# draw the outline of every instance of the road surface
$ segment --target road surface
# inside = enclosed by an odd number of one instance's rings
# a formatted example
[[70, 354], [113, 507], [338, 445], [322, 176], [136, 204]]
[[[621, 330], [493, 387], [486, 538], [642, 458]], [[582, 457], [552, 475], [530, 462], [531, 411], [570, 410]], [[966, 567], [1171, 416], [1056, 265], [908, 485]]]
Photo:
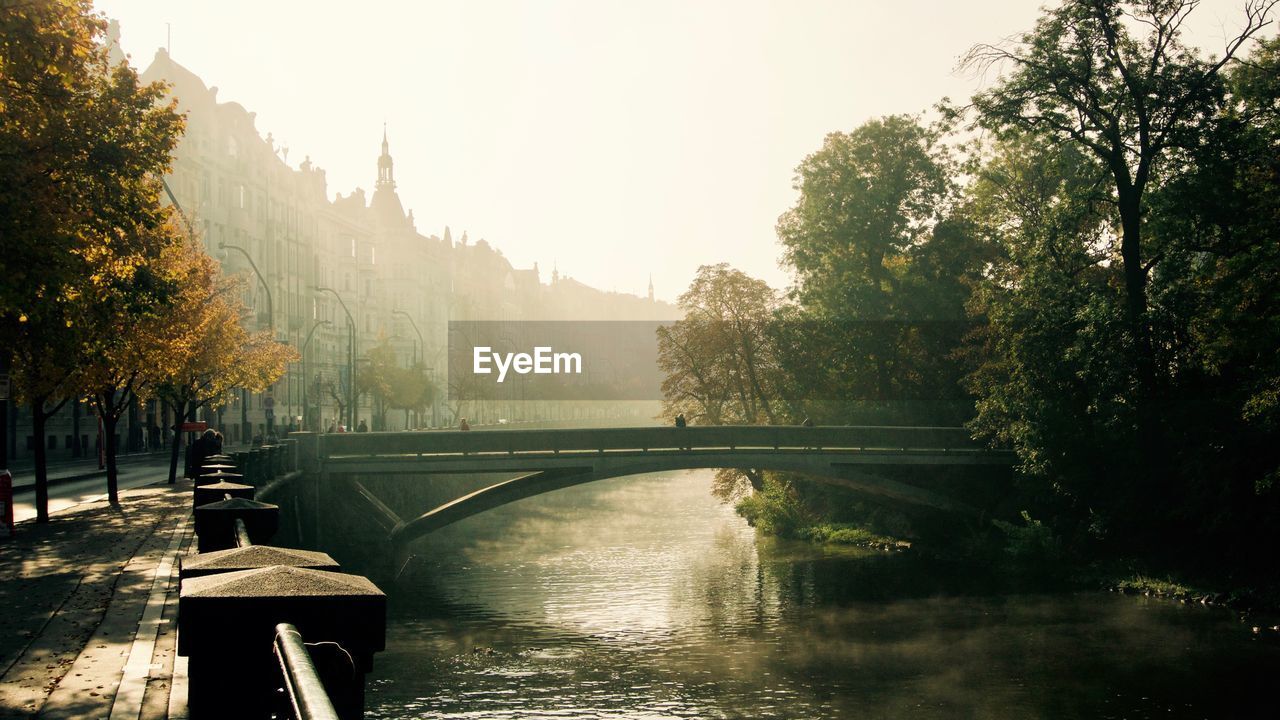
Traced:
[[[106, 493], [106, 479], [104, 475], [87, 479], [52, 484], [49, 489], [49, 512], [54, 513], [81, 504], [105, 499]], [[121, 465], [119, 475], [119, 489], [123, 490], [166, 481], [168, 476], [169, 460], [165, 458]], [[14, 493], [14, 522], [21, 522], [35, 517], [35, 493], [34, 489]]]

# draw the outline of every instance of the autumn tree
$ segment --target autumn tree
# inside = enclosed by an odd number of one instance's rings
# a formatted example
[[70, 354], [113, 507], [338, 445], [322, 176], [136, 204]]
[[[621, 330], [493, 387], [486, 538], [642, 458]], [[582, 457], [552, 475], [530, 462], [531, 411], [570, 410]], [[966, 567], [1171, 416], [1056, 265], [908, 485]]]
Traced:
[[387, 403], [389, 408], [404, 410], [406, 417], [406, 426], [409, 426], [410, 413], [417, 415], [428, 411], [438, 391], [431, 379], [427, 367], [420, 360], [406, 368], [396, 368], [392, 375], [392, 393]]
[[[662, 383], [664, 416], [670, 421], [680, 413], [696, 424], [778, 424], [793, 415], [782, 393], [784, 383], [773, 340], [772, 325], [779, 301], [776, 292], [765, 283], [723, 263], [700, 267], [690, 287], [677, 299], [684, 316], [673, 324], [658, 328], [658, 364], [666, 376]], [[744, 481], [759, 490], [764, 478], [758, 470], [717, 470], [716, 493], [727, 498], [736, 493]]]
[[103, 425], [104, 442], [103, 453], [107, 471], [108, 500], [113, 504], [118, 502], [118, 481], [116, 427], [131, 403], [148, 398], [166, 378], [167, 369], [184, 360], [190, 352], [190, 338], [184, 335], [184, 326], [174, 318], [188, 310], [184, 304], [192, 298], [190, 267], [199, 251], [187, 246], [178, 227], [170, 222], [155, 229], [145, 256], [137, 258], [129, 273], [100, 273], [94, 275], [92, 301], [85, 304], [82, 323], [86, 328], [84, 358], [75, 375], [77, 393], [86, 395]]
[[[224, 405], [236, 389], [244, 388], [259, 392], [269, 387], [283, 375], [289, 363], [300, 359], [294, 348], [275, 341], [270, 330], [249, 334], [239, 320], [247, 313], [239, 294], [239, 280], [222, 277], [215, 261], [194, 242], [183, 246], [182, 269], [183, 295], [168, 318], [170, 326], [168, 331], [175, 344], [175, 355], [164, 369], [164, 378], [156, 387], [156, 395], [169, 405], [178, 421], [193, 420], [199, 407]], [[175, 431], [171, 454], [169, 483], [175, 482], [182, 434]]]
[[367, 351], [366, 357], [368, 362], [361, 367], [356, 386], [357, 396], [368, 396], [372, 399], [373, 413], [372, 429], [380, 430], [385, 427], [387, 411], [397, 383], [397, 359], [395, 350], [386, 336], [382, 336], [374, 346]]
[[700, 267], [691, 285], [677, 300], [684, 316], [679, 321], [658, 329], [659, 365], [665, 373], [663, 413], [669, 420], [681, 413], [694, 422], [711, 425], [776, 423], [786, 415], [786, 404], [780, 397], [779, 365], [771, 343], [770, 326], [779, 300], [769, 285], [724, 264]]
[[407, 427], [409, 412], [421, 412], [426, 410], [434, 397], [436, 390], [428, 375], [426, 367], [419, 361], [405, 368], [399, 365], [396, 352], [389, 338], [384, 336], [367, 353], [368, 362], [361, 369], [357, 384], [357, 391], [362, 395], [368, 395], [373, 401], [374, 418], [373, 430], [386, 430], [388, 411], [392, 409], [405, 410]]
[[94, 344], [85, 309], [98, 288], [129, 282], [168, 213], [158, 202], [158, 189], [183, 123], [172, 104], [164, 104], [161, 84], [139, 85], [136, 73], [125, 65], [110, 67], [102, 40], [106, 25], [88, 0], [68, 0], [61, 2], [6, 3], [0, 10], [0, 145], [0, 235], [5, 249], [0, 255], [0, 329], [14, 355], [16, 391], [32, 410], [36, 452], [37, 520], [47, 521], [47, 471], [43, 438], [46, 420], [74, 394], [76, 375]]

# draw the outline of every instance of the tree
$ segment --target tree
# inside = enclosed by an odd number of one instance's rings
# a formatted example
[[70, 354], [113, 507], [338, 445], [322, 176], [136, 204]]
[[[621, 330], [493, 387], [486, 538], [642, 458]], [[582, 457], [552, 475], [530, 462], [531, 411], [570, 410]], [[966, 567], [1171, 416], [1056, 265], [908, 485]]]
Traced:
[[10, 4], [0, 9], [0, 181], [0, 234], [5, 250], [0, 256], [0, 330], [15, 353], [15, 387], [32, 410], [36, 444], [37, 520], [47, 521], [47, 476], [43, 438], [45, 421], [71, 396], [95, 328], [82, 322], [98, 288], [129, 280], [135, 267], [147, 256], [146, 246], [168, 215], [158, 202], [158, 186], [183, 123], [172, 104], [161, 104], [161, 85], [139, 86], [136, 74], [126, 66], [109, 67], [106, 50], [99, 42], [106, 26], [87, 0], [66, 1]]
[[[1280, 493], [1272, 488], [1279, 464], [1273, 399], [1280, 368], [1274, 349], [1280, 340], [1280, 251], [1276, 144], [1280, 139], [1276, 41], [1263, 43], [1252, 57], [1217, 76], [1207, 74], [1214, 64], [1178, 50], [1166, 18], [1146, 16], [1167, 48], [1141, 69], [1148, 74], [1178, 58], [1182, 80], [1198, 78], [1215, 86], [1210, 104], [1173, 130], [1170, 107], [1158, 118], [1149, 144], [1123, 133], [1127, 163], [1138, 163], [1144, 147], [1161, 149], [1148, 160], [1138, 225], [1121, 218], [1116, 162], [1094, 147], [1109, 135], [1075, 137], [1034, 124], [1002, 126], [967, 193], [966, 213], [1001, 250], [970, 305], [986, 322], [978, 355], [984, 360], [968, 381], [978, 400], [974, 430], [1012, 445], [1020, 453], [1024, 499], [1052, 518], [1057, 529], [1078, 540], [1104, 541], [1112, 551], [1157, 556], [1185, 567], [1196, 559], [1210, 565], [1225, 554], [1239, 558], [1280, 538]], [[1135, 328], [1132, 255], [1123, 246], [1137, 238], [1141, 252], [1141, 323]], [[1114, 100], [1129, 91], [1116, 59], [1104, 53], [1113, 86]], [[1166, 95], [1145, 97], [1140, 102], [1165, 103], [1184, 90], [1173, 84]], [[1127, 41], [1119, 61], [1129, 64], [1133, 48], [1160, 46]], [[1135, 111], [1116, 100], [1116, 118]], [[1041, 23], [1059, 22], [1065, 9]]]
[[[202, 406], [218, 406], [228, 401], [234, 390], [242, 388], [258, 392], [270, 387], [299, 356], [290, 346], [277, 342], [270, 331], [249, 334], [239, 322], [247, 310], [239, 298], [239, 281], [222, 278], [216, 263], [193, 242], [182, 246], [183, 295], [171, 315], [169, 331], [179, 352], [170, 366], [163, 368], [166, 377], [157, 384], [156, 394], [173, 409], [177, 421], [194, 420], [196, 411]], [[169, 483], [175, 482], [182, 434], [175, 429], [171, 458]]]
[[419, 360], [412, 366], [405, 368], [396, 368], [392, 375], [391, 383], [392, 393], [387, 403], [390, 408], [404, 410], [406, 414], [406, 426], [409, 426], [409, 413], [423, 413], [427, 412], [438, 391], [431, 379], [427, 367]]
[[850, 132], [829, 133], [820, 149], [804, 159], [796, 171], [797, 204], [778, 219], [777, 232], [784, 249], [783, 262], [795, 271], [794, 307], [785, 309], [785, 322], [779, 323], [781, 354], [797, 397], [803, 398], [809, 412], [831, 422], [869, 421], [857, 409], [868, 401], [881, 411], [906, 401], [965, 400], [957, 385], [960, 371], [950, 357], [966, 329], [964, 301], [986, 257], [961, 218], [955, 217], [957, 165], [945, 143], [945, 125], [925, 126], [912, 117], [892, 116], [869, 121]]
[[722, 263], [714, 266], [702, 266], [687, 291], [678, 300], [685, 317], [669, 326], [658, 329], [659, 365], [665, 372], [663, 413], [669, 420], [680, 414], [702, 424], [742, 424], [777, 423], [783, 415], [785, 404], [780, 397], [779, 365], [773, 351], [769, 329], [778, 301], [776, 294], [768, 285]]
[[1168, 254], [1168, 245], [1147, 243], [1145, 216], [1149, 216], [1149, 190], [1163, 181], [1163, 162], [1173, 150], [1196, 148], [1223, 110], [1225, 92], [1223, 70], [1250, 38], [1266, 26], [1277, 0], [1245, 0], [1245, 27], [1231, 39], [1220, 57], [1204, 58], [1182, 43], [1180, 28], [1198, 4], [1197, 0], [1068, 0], [1045, 13], [1034, 30], [1025, 34], [1011, 47], [980, 44], [969, 51], [965, 65], [980, 70], [1008, 67], [1012, 70], [991, 88], [973, 97], [979, 125], [999, 133], [1026, 133], [1077, 146], [1096, 159], [1109, 174], [1109, 200], [1114, 206], [1120, 232], [1112, 251], [1122, 275], [1128, 338], [1111, 351], [1128, 354], [1135, 387], [1129, 398], [1136, 404], [1137, 440], [1145, 455], [1154, 456], [1155, 417], [1149, 406], [1157, 391], [1157, 347], [1149, 314], [1148, 280]]
[[152, 246], [127, 276], [117, 277], [108, 273], [95, 274], [92, 301], [87, 304], [82, 324], [92, 330], [85, 333], [86, 347], [84, 358], [75, 375], [77, 392], [86, 394], [103, 425], [105, 459], [109, 503], [118, 504], [118, 482], [116, 428], [120, 419], [134, 401], [146, 398], [165, 378], [166, 369], [183, 360], [189, 353], [188, 338], [182, 336], [183, 324], [174, 317], [188, 310], [182, 303], [193, 293], [183, 284], [190, 281], [191, 248], [186, 247], [178, 226], [171, 223], [156, 228], [151, 234]]
[[[769, 285], [723, 264], [700, 267], [694, 281], [678, 301], [685, 316], [670, 326], [658, 328], [659, 366], [667, 374], [663, 382], [663, 415], [670, 421], [680, 414], [701, 425], [778, 423], [790, 415], [788, 405], [781, 395], [784, 384], [770, 329], [779, 300]], [[755, 489], [763, 487], [763, 475], [756, 470], [717, 470], [716, 493], [726, 499], [737, 493], [744, 478]]]
[[1119, 505], [1116, 494], [1129, 489], [1120, 479], [1132, 462], [1131, 406], [1124, 399], [1131, 384], [1129, 372], [1104, 350], [1124, 334], [1123, 298], [1114, 291], [1116, 271], [1108, 265], [1104, 242], [1110, 229], [1106, 210], [1105, 169], [1078, 148], [1027, 135], [1011, 135], [998, 142], [971, 184], [965, 211], [978, 230], [1001, 248], [984, 282], [977, 286], [969, 309], [984, 321], [975, 337], [980, 362], [966, 383], [977, 399], [972, 429], [1000, 444], [1015, 448], [1020, 455], [1024, 495], [1042, 514], [1058, 494], [1077, 510], [1079, 522], [1088, 522], [1090, 510], [1107, 516]]

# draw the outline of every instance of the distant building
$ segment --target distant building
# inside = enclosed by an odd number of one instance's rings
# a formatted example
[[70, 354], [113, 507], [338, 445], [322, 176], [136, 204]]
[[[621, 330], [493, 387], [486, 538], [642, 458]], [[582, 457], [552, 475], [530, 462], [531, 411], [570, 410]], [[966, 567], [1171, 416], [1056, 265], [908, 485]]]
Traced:
[[[244, 299], [253, 312], [251, 330], [274, 328], [277, 337], [300, 349], [312, 333], [304, 363], [298, 363], [266, 394], [243, 393], [234, 403], [207, 418], [235, 443], [252, 436], [258, 426], [284, 426], [304, 415], [303, 396], [313, 408], [311, 421], [325, 427], [338, 418], [334, 394], [346, 398], [348, 339], [347, 316], [332, 294], [313, 290], [329, 287], [342, 297], [355, 322], [357, 355], [389, 337], [407, 366], [416, 354], [443, 382], [449, 320], [675, 319], [677, 308], [653, 299], [651, 279], [648, 298], [597, 290], [554, 272], [544, 285], [537, 267], [519, 270], [485, 240], [454, 242], [448, 226], [441, 236], [422, 234], [396, 192], [393, 157], [384, 127], [372, 198], [359, 188], [329, 200], [325, 171], [306, 157], [295, 169], [288, 164], [288, 149], [257, 132], [254, 113], [235, 102], [218, 102], [218, 92], [160, 49], [141, 77], [143, 82], [166, 80], [187, 118], [187, 131], [176, 149], [169, 186], [210, 253], [229, 274], [248, 274]], [[50, 421], [47, 442], [52, 457], [71, 456], [77, 440], [92, 453], [97, 432], [93, 417], [76, 421], [69, 409]], [[136, 448], [173, 422], [153, 401], [121, 424], [121, 448]], [[29, 457], [34, 444], [24, 410], [15, 408], [10, 458]], [[438, 407], [421, 423], [450, 421], [446, 407]], [[250, 256], [270, 291], [271, 303], [244, 255]], [[405, 416], [390, 413], [386, 430], [403, 427]], [[357, 415], [370, 418], [369, 400], [364, 399]]]

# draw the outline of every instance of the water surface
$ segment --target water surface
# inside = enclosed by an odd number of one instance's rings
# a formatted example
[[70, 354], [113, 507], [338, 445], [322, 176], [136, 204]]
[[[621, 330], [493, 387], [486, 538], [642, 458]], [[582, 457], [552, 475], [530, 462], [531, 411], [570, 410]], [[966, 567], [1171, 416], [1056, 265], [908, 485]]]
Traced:
[[1250, 625], [1228, 610], [1102, 593], [1021, 593], [997, 577], [904, 554], [889, 555], [759, 538], [733, 511], [710, 496], [710, 472], [682, 472], [614, 479], [534, 498], [461, 522], [422, 543], [401, 587], [393, 589], [387, 651], [378, 655], [367, 698], [368, 717], [379, 718], [1120, 718], [1204, 718], [1279, 717], [1280, 647], [1255, 638]]

